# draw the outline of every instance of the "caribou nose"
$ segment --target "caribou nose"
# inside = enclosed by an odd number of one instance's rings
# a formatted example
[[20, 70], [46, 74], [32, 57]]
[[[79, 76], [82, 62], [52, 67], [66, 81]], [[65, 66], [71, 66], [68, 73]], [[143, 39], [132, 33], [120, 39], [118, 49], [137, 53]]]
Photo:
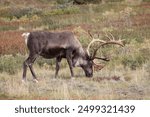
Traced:
[[92, 75], [94, 74], [86, 74], [86, 77], [90, 77], [89, 78], [94, 76]]

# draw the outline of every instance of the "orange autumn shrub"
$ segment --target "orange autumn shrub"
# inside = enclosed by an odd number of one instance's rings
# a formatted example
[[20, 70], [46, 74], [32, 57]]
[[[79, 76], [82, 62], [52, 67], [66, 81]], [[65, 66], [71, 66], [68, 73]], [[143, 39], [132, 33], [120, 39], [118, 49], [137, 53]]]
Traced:
[[26, 46], [25, 45], [24, 40], [21, 35], [22, 35], [23, 32], [19, 31], [3, 31], [5, 32], [0, 32], [0, 55], [9, 54], [15, 54], [19, 53], [21, 54], [25, 54], [26, 50]]

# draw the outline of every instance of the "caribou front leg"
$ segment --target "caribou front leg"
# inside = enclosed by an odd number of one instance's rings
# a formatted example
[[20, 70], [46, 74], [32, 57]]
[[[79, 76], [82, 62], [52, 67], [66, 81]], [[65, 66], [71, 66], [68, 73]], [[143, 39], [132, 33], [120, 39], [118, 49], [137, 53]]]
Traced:
[[56, 69], [55, 74], [55, 78], [57, 78], [60, 67], [60, 63], [62, 59], [61, 57], [57, 57], [56, 60]]
[[71, 74], [71, 78], [74, 78], [73, 66], [72, 59], [72, 51], [70, 51], [68, 50], [66, 54], [66, 58], [69, 65], [70, 70]]

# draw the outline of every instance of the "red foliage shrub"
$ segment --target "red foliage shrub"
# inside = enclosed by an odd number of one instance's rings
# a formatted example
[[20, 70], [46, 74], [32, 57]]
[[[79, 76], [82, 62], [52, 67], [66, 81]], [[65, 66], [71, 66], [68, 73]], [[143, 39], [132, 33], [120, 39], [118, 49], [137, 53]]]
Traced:
[[23, 32], [19, 31], [3, 31], [5, 32], [0, 32], [0, 55], [7, 54], [15, 54], [19, 53], [24, 54], [26, 52], [26, 48], [23, 37], [21, 36]]

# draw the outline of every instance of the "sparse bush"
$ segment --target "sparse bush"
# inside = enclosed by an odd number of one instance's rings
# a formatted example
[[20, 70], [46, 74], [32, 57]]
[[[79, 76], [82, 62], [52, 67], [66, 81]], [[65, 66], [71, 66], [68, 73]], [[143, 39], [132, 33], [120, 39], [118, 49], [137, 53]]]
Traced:
[[132, 69], [132, 70], [136, 70], [138, 68], [142, 66], [142, 63], [143, 65], [146, 61], [146, 60], [142, 55], [138, 54], [139, 55], [131, 55], [123, 57], [122, 61], [122, 65], [123, 63], [124, 67], [128, 67]]
[[41, 15], [42, 12], [41, 9], [29, 7], [22, 7], [24, 8], [20, 7], [15, 8], [17, 7], [2, 7], [0, 10], [0, 16], [5, 18], [9, 18], [11, 21], [14, 17], [18, 19], [26, 15], [26, 16], [31, 17], [33, 16], [31, 15]]
[[150, 2], [150, 0], [143, 0], [143, 2]]
[[14, 74], [20, 69], [21, 69], [24, 57], [23, 56], [19, 56], [5, 55], [6, 56], [1, 56], [0, 59], [0, 72], [3, 73], [1, 72], [6, 72], [10, 74]]
[[72, 1], [74, 0], [57, 0], [58, 5], [59, 4], [64, 4]]
[[0, 31], [6, 31], [13, 30], [17, 30], [18, 28], [18, 26], [0, 26]]
[[142, 57], [143, 57], [145, 61], [149, 61], [150, 59], [149, 55], [150, 57], [150, 48], [143, 48], [138, 51], [140, 52]]
[[115, 27], [118, 27], [118, 23], [117, 26], [115, 22], [117, 21], [121, 21], [123, 22], [119, 24], [122, 25], [125, 27], [131, 27], [133, 23], [132, 24], [131, 16], [135, 14], [136, 14], [131, 7], [127, 7], [125, 8], [119, 12], [114, 11], [114, 9], [109, 10], [111, 11], [106, 11], [103, 13], [102, 14], [102, 15], [104, 19], [105, 20], [106, 20], [107, 25]]
[[125, 0], [125, 4], [126, 3], [130, 5], [137, 5], [142, 4], [140, 3], [144, 0]]
[[68, 7], [61, 9], [62, 8], [51, 10], [46, 10], [43, 12], [43, 16], [50, 16], [57, 15], [70, 14], [75, 14], [79, 12], [79, 8], [76, 6], [72, 7]]
[[148, 74], [148, 79], [150, 76], [150, 61], [148, 61], [146, 65], [146, 70]]
[[[27, 57], [28, 56], [24, 56], [22, 55], [18, 54], [14, 56], [12, 55], [6, 55], [0, 56], [0, 73], [5, 72], [12, 75], [16, 73], [22, 69], [22, 65], [25, 60]], [[37, 59], [34, 64], [34, 66], [42, 67], [46, 68], [44, 67], [49, 66], [48, 68], [54, 69], [52, 68], [54, 68], [53, 65], [55, 65], [55, 60], [45, 59], [41, 57], [37, 58]], [[66, 65], [67, 64], [62, 64], [62, 67], [65, 67]]]

